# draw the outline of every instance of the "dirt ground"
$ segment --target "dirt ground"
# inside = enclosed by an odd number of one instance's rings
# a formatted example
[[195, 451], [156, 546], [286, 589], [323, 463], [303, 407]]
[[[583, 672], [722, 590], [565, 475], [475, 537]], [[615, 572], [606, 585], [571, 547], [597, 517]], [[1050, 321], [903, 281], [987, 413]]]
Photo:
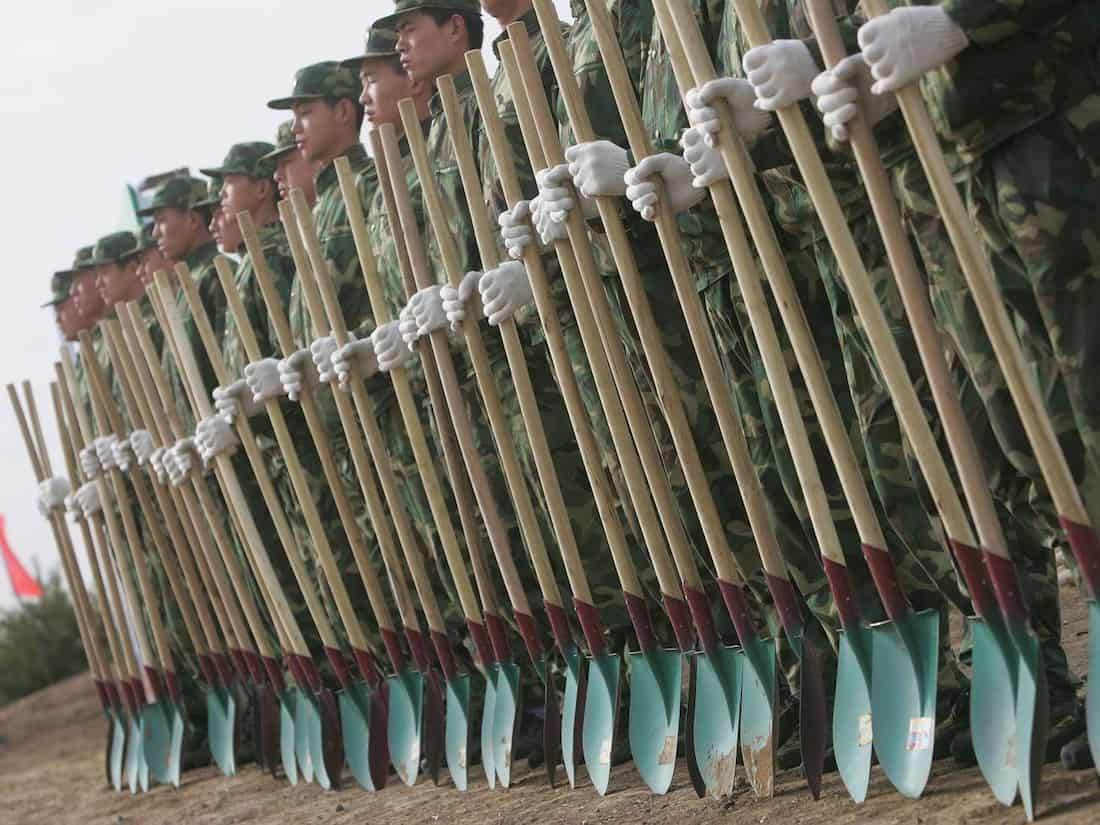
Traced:
[[[374, 795], [355, 788], [326, 794], [316, 786], [291, 787], [247, 765], [238, 776], [227, 780], [211, 768], [186, 774], [180, 790], [161, 787], [136, 797], [109, 789], [104, 783], [102, 754], [105, 726], [87, 675], [73, 678], [0, 711], [0, 823], [147, 825], [228, 825], [233, 822], [260, 825], [352, 825], [601, 825], [679, 825], [720, 822], [789, 825], [862, 825], [1024, 822], [1022, 808], [1005, 809], [993, 799], [977, 768], [961, 770], [949, 759], [937, 763], [923, 798], [915, 801], [899, 797], [876, 766], [867, 802], [858, 807], [849, 799], [837, 774], [826, 775], [821, 800], [814, 802], [796, 770], [777, 777], [775, 798], [759, 801], [747, 790], [723, 802], [697, 799], [681, 766], [671, 793], [658, 798], [647, 791], [629, 764], [616, 770], [609, 795], [601, 799], [590, 786], [548, 788], [541, 771], [521, 776], [509, 791], [489, 791], [473, 770], [470, 792], [460, 793], [450, 787], [437, 788], [423, 777], [413, 789], [394, 782]], [[1043, 776], [1038, 812], [1045, 823], [1091, 823], [1100, 822], [1100, 784], [1094, 771], [1067, 773], [1058, 765], [1048, 765]], [[1083, 603], [1075, 591], [1067, 591], [1064, 636], [1072, 663], [1079, 673], [1085, 667], [1087, 620]]]

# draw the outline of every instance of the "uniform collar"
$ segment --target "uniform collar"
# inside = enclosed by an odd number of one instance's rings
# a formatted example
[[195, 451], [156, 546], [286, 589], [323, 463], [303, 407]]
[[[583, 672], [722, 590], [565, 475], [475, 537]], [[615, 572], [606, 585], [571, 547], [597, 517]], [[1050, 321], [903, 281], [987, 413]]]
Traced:
[[[523, 24], [527, 34], [532, 37], [537, 35], [541, 36], [541, 30], [536, 12], [533, 8], [513, 22], [518, 22]], [[499, 43], [508, 38], [506, 29], [492, 41], [492, 51], [499, 61], [499, 54], [498, 49]]]
[[[460, 99], [473, 93], [472, 80], [468, 71], [465, 71], [458, 75], [454, 75], [453, 79], [456, 95]], [[430, 121], [443, 116], [443, 109], [440, 97], [437, 90], [432, 96], [429, 102]]]
[[192, 252], [185, 257], [184, 262], [190, 271], [194, 272], [200, 269], [214, 259], [218, 252], [215, 242], [211, 241], [192, 251]]
[[[329, 161], [318, 173], [316, 177], [316, 192], [319, 197], [339, 182], [333, 161]], [[356, 143], [343, 153], [350, 163], [353, 172], [357, 173], [363, 170], [370, 162], [365, 146], [361, 143]]]

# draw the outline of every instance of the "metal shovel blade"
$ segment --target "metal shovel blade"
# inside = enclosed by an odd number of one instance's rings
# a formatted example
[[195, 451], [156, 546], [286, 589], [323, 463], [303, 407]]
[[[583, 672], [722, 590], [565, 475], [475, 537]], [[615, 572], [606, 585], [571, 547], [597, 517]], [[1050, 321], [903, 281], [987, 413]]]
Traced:
[[[550, 788], [556, 787], [557, 769], [562, 757], [562, 718], [557, 689], [550, 679], [551, 668], [545, 657], [537, 669], [544, 686], [544, 696], [542, 738], [543, 766]], [[583, 716], [583, 702], [578, 702], [578, 712]]]
[[997, 800], [1008, 807], [1015, 801], [1019, 779], [1016, 756], [1018, 737], [1016, 718], [1016, 698], [1019, 693], [1016, 656], [999, 617], [989, 621], [979, 618], [968, 618], [973, 643], [970, 706], [971, 736], [979, 768]]
[[338, 702], [333, 691], [323, 688], [318, 696], [318, 725], [311, 731], [310, 742], [314, 754], [315, 772], [319, 783], [325, 790], [340, 789], [345, 758]]
[[577, 747], [579, 738], [583, 742], [583, 734], [578, 737], [581, 732], [577, 723], [583, 720], [583, 713], [578, 720], [577, 710], [585, 677], [583, 670], [585, 663], [578, 649], [574, 647], [568, 650], [564, 656], [565, 666], [565, 687], [563, 698], [561, 725], [561, 754], [570, 787], [576, 788]]
[[134, 795], [139, 791], [139, 775], [142, 758], [141, 752], [142, 744], [142, 735], [140, 721], [140, 716], [131, 716], [128, 727], [126, 755], [126, 783]]
[[1015, 708], [1015, 727], [1016, 731], [1015, 754], [1021, 799], [1028, 821], [1033, 821], [1035, 802], [1041, 771], [1045, 759], [1049, 722], [1049, 702], [1045, 671], [1040, 655], [1038, 638], [1027, 627], [1020, 627], [1013, 632], [1013, 640], [1019, 653], [1019, 661]]
[[702, 799], [707, 796], [707, 789], [699, 767], [698, 758], [694, 742], [694, 733], [696, 713], [698, 655], [687, 654], [686, 659], [688, 670], [687, 703], [685, 708], [684, 731], [684, 751], [688, 770], [689, 780], [698, 798]]
[[286, 778], [291, 785], [297, 785], [299, 780], [295, 727], [295, 708], [299, 698], [297, 688], [289, 688], [279, 695], [280, 756]]
[[232, 776], [236, 774], [234, 733], [236, 717], [236, 701], [227, 689], [219, 687], [211, 687], [206, 690], [207, 728], [208, 740], [212, 758], [224, 776]]
[[889, 780], [902, 795], [918, 799], [927, 782], [931, 766], [934, 745], [939, 615], [932, 611], [922, 611], [908, 614], [896, 621], [886, 621], [873, 626], [872, 684], [873, 734], [875, 751]]
[[585, 695], [582, 744], [586, 768], [593, 785], [601, 796], [606, 794], [611, 776], [611, 760], [621, 681], [621, 657], [617, 654], [605, 654], [592, 660], [589, 668]]
[[494, 757], [493, 730], [496, 700], [496, 680], [498, 676], [499, 666], [494, 664], [486, 670], [485, 675], [483, 712], [482, 712], [480, 736], [482, 766], [489, 789], [494, 789], [496, 785], [496, 773]]
[[665, 794], [671, 786], [675, 768], [680, 716], [683, 657], [678, 650], [653, 650], [647, 653], [629, 653], [627, 659], [630, 676], [630, 708], [628, 730], [628, 739], [636, 768], [651, 791], [659, 795]]
[[341, 729], [347, 763], [352, 774], [361, 787], [369, 791], [376, 790], [371, 772], [370, 757], [370, 698], [368, 688], [363, 681], [353, 683], [348, 689], [337, 692], [340, 711]]
[[258, 686], [256, 693], [257, 708], [258, 748], [258, 759], [262, 754], [262, 764], [271, 774], [275, 774], [279, 765], [280, 751], [278, 737], [279, 714], [276, 696], [273, 688], [268, 683]]
[[1087, 681], [1086, 710], [1087, 731], [1090, 750], [1095, 765], [1100, 769], [1100, 601], [1091, 598], [1088, 602], [1089, 616], [1089, 672]]
[[431, 669], [426, 675], [422, 726], [423, 746], [428, 773], [435, 785], [440, 785], [442, 768], [444, 760], [445, 734], [443, 685], [440, 673]]
[[412, 786], [418, 778], [421, 747], [421, 729], [424, 687], [422, 674], [415, 671], [405, 670], [387, 679], [389, 697], [388, 708], [387, 739], [391, 760], [399, 778], [407, 785]]
[[743, 658], [735, 648], [718, 647], [713, 654], [690, 654], [696, 658], [695, 715], [693, 734], [695, 751], [700, 773], [708, 795], [718, 798], [731, 794], [735, 780], [740, 721], [744, 714], [742, 694], [744, 681], [748, 669], [743, 667]]
[[110, 735], [108, 761], [109, 781], [116, 791], [122, 791], [123, 781], [124, 762], [126, 743], [126, 723], [119, 709], [113, 708], [108, 713], [110, 728]]
[[800, 741], [803, 771], [813, 798], [819, 800], [825, 755], [828, 718], [820, 652], [818, 642], [807, 635], [802, 638], [797, 646], [800, 658]]
[[143, 751], [145, 762], [153, 777], [161, 783], [178, 785], [179, 780], [180, 748], [182, 744], [183, 723], [177, 708], [171, 703], [163, 699], [142, 708]]
[[776, 660], [773, 643], [754, 637], [743, 649], [740, 725], [740, 738], [742, 758], [751, 786], [759, 798], [770, 798], [774, 793], [776, 719], [778, 710], [776, 706]]
[[139, 789], [143, 792], [148, 792], [150, 785], [150, 775], [149, 766], [144, 753], [144, 744], [139, 750], [138, 777], [138, 781]]
[[457, 789], [461, 791], [467, 790], [468, 782], [469, 705], [470, 701], [470, 676], [465, 674], [455, 674], [445, 685], [445, 752], [448, 771]]
[[315, 697], [300, 689], [294, 709], [294, 727], [296, 760], [303, 782], [312, 783], [314, 779], [313, 753], [310, 746], [310, 729], [316, 723], [313, 717], [318, 714]]
[[518, 710], [520, 702], [519, 689], [519, 667], [513, 663], [499, 663], [497, 673], [495, 703], [493, 711], [492, 740], [493, 762], [497, 777], [501, 785], [506, 788], [510, 786], [510, 777], [513, 743], [518, 723]]
[[852, 799], [859, 804], [865, 800], [868, 791], [873, 739], [871, 692], [871, 669], [872, 642], [870, 629], [849, 623], [839, 636], [837, 675], [833, 713], [833, 746], [839, 773]]

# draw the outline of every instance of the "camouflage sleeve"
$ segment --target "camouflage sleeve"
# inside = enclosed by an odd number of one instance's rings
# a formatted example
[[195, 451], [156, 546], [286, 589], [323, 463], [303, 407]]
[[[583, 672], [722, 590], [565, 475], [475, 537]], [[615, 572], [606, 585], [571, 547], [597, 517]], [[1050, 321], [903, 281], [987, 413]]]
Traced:
[[[1075, 6], [1081, 4], [1081, 0], [944, 0], [942, 6], [949, 15], [965, 32], [971, 43], [979, 45], [991, 45], [1024, 32], [1040, 32]], [[1084, 5], [1097, 5], [1093, 0]]]

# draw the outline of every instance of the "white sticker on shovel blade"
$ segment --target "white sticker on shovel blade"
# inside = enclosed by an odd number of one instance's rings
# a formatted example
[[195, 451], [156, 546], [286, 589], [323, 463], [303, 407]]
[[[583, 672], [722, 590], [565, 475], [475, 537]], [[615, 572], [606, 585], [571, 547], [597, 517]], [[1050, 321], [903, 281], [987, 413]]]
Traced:
[[908, 751], [919, 751], [928, 749], [932, 746], [934, 725], [934, 719], [930, 717], [915, 717], [910, 720], [909, 734], [906, 747]]
[[467, 750], [465, 746], [459, 748], [457, 756], [458, 767], [463, 768], [467, 768]]
[[873, 735], [872, 718], [871, 714], [864, 714], [859, 717], [858, 724], [858, 746], [863, 747], [870, 746], [873, 742]]
[[611, 752], [611, 738], [606, 738], [601, 743], [598, 762], [605, 765], [610, 764]]
[[657, 760], [659, 765], [666, 765], [671, 764], [675, 761], [677, 744], [677, 740], [675, 736], [666, 736]]

